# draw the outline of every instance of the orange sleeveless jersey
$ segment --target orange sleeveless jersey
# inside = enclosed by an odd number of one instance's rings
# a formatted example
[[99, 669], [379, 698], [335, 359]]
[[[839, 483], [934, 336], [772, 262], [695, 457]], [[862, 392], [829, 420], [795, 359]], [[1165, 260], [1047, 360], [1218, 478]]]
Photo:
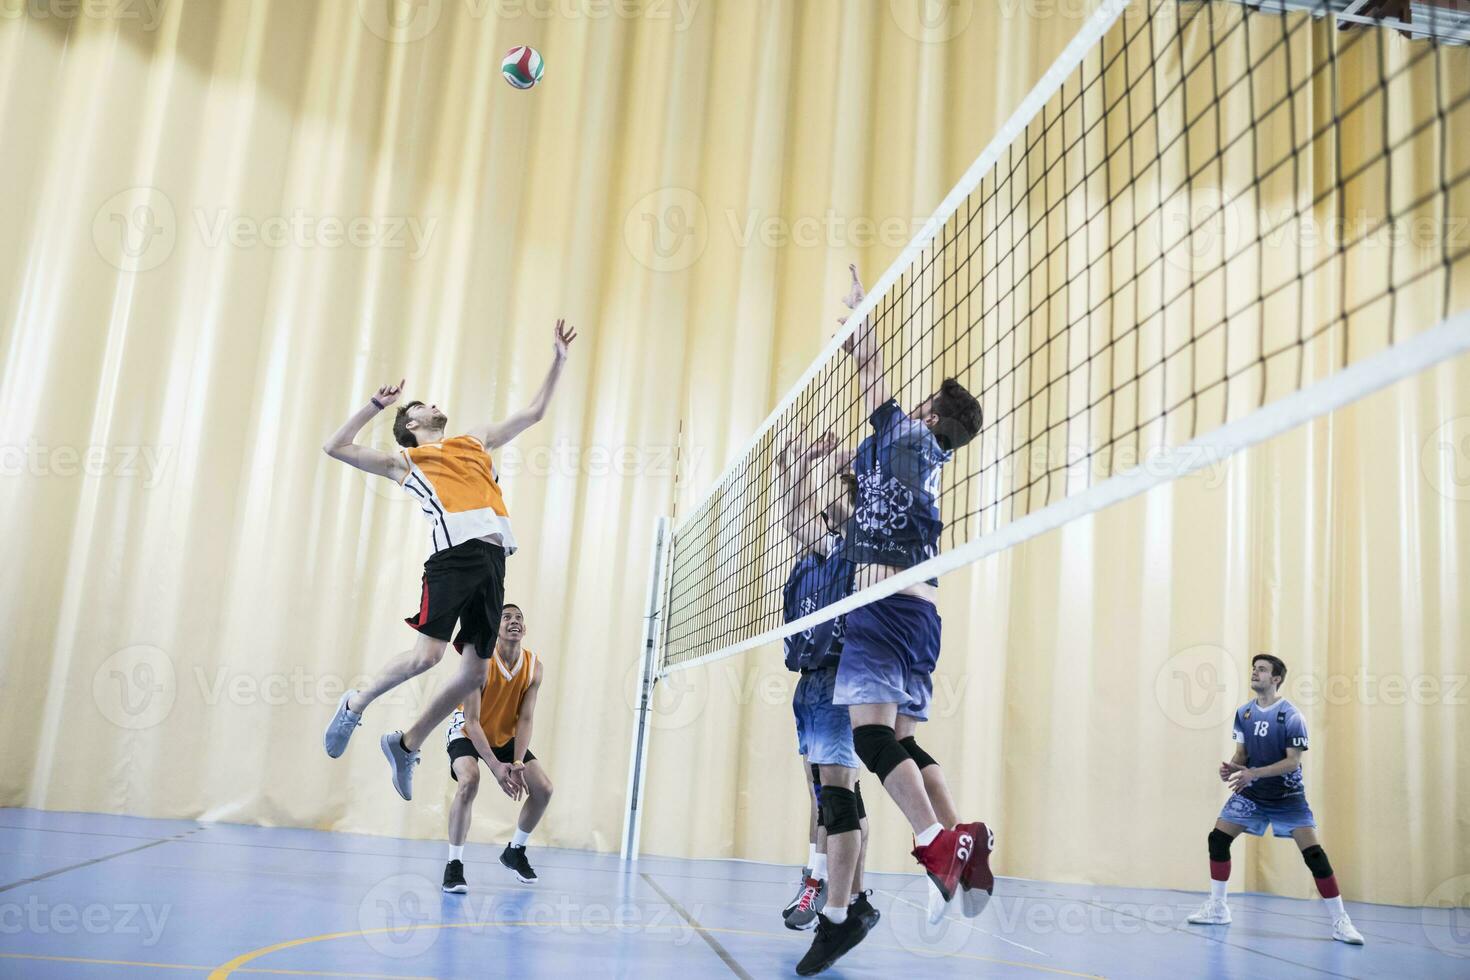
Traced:
[[400, 485], [415, 498], [431, 524], [432, 551], [436, 553], [472, 539], [482, 539], [501, 546], [508, 556], [516, 550], [508, 513], [490, 454], [479, 440], [469, 435], [462, 435], [400, 451], [409, 468]]
[[537, 659], [531, 651], [523, 646], [518, 662], [508, 670], [498, 655], [492, 655], [489, 661], [486, 683], [481, 690], [481, 726], [490, 744], [495, 747], [503, 746], [514, 738], [518, 716], [526, 692], [534, 679]]

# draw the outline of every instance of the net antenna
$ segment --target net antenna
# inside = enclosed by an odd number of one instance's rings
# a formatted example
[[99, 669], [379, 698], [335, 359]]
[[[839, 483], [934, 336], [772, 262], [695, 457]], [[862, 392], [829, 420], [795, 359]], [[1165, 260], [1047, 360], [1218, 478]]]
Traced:
[[[649, 690], [662, 678], [782, 639], [894, 592], [949, 572], [1202, 468], [1470, 350], [1470, 49], [1457, 46], [1458, 0], [1409, 5], [1414, 39], [1400, 37], [1386, 10], [1330, 0], [1104, 0], [810, 367], [670, 535]], [[872, 431], [844, 342], [864, 322], [875, 332], [889, 389], [908, 412], [953, 376], [978, 397], [984, 412], [984, 429], [943, 467], [938, 497], [943, 526], [937, 555], [806, 616], [785, 621], [781, 591], [799, 551], [785, 529], [775, 460], [791, 435], [809, 441], [830, 430], [849, 449]], [[827, 490], [817, 481], [803, 492], [814, 513]]]

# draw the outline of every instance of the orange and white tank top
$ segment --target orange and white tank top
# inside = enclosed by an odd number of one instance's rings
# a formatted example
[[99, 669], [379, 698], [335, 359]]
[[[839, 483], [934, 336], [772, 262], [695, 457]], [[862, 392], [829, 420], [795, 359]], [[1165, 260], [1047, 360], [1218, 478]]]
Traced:
[[415, 498], [431, 524], [431, 550], [436, 553], [473, 539], [481, 539], [501, 546], [508, 556], [517, 549], [509, 517], [491, 456], [479, 440], [468, 434], [400, 450], [409, 470], [400, 485]]
[[[508, 669], [497, 653], [489, 659], [486, 682], [481, 691], [480, 709], [481, 726], [492, 747], [500, 747], [514, 739], [519, 712], [526, 693], [535, 677], [537, 657], [523, 645], [517, 662]], [[448, 737], [450, 741], [463, 736], [463, 705], [452, 720]]]

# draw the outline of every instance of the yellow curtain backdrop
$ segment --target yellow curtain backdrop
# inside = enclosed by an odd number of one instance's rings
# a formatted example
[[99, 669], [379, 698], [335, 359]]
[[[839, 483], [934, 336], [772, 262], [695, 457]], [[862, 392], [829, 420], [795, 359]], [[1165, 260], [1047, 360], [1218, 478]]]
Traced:
[[[326, 459], [319, 444], [377, 385], [406, 375], [409, 394], [445, 405], [453, 424], [500, 415], [530, 398], [550, 358], [550, 323], [563, 314], [584, 330], [550, 416], [499, 458], [521, 548], [507, 582], [548, 670], [535, 743], [558, 788], [539, 841], [613, 850], [621, 828], [632, 693], [654, 516], [692, 501], [829, 336], [845, 263], [878, 274], [1081, 24], [1081, 5], [951, 3], [937, 20], [902, 2], [699, 0], [596, 3], [204, 0], [182, 4], [0, 6], [0, 420], [0, 527], [13, 559], [0, 567], [6, 805], [232, 820], [433, 838], [442, 835], [450, 783], [431, 742], [412, 805], [393, 796], [372, 738], [411, 719], [444, 666], [373, 709], [346, 758], [327, 760], [319, 739], [340, 688], [408, 646], [426, 532], [399, 491]], [[1457, 363], [1231, 462], [944, 580], [945, 651], [927, 744], [946, 763], [964, 809], [998, 825], [1004, 874], [1193, 888], [1203, 876], [1203, 837], [1221, 799], [1213, 765], [1228, 749], [1228, 721], [1207, 712], [1238, 700], [1250, 651], [1272, 647], [1321, 692], [1293, 690], [1313, 729], [1308, 786], [1348, 896], [1413, 904], [1470, 865], [1470, 791], [1454, 760], [1466, 744], [1467, 615], [1459, 601], [1467, 544], [1466, 367]], [[789, 717], [791, 680], [768, 649], [676, 677], [662, 688], [650, 761], [644, 848], [655, 853], [797, 861], [806, 824]], [[1307, 883], [1289, 847], [1248, 849], [1244, 884], [1299, 895]], [[873, 868], [906, 869], [907, 833], [872, 784]], [[546, 81], [528, 94], [496, 78], [501, 53], [525, 42], [547, 55]], [[513, 808], [482, 793], [471, 840], [506, 834]], [[390, 445], [386, 417], [365, 436]]]

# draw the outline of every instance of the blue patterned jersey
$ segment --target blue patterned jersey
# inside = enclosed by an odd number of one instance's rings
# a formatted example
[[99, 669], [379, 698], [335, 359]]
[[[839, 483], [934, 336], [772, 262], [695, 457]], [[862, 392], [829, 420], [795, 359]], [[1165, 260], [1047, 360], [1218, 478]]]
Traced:
[[858, 484], [858, 500], [851, 526], [849, 549], [851, 560], [856, 564], [874, 563], [909, 568], [937, 555], [942, 524], [938, 504], [941, 466], [951, 458], [923, 422], [909, 418], [892, 398], [875, 410], [870, 419], [874, 432], [860, 444], [852, 465]]
[[[828, 554], [824, 557], [815, 549], [809, 551], [795, 563], [783, 591], [784, 621], [790, 622], [844, 598], [852, 591], [853, 566], [846, 556], [842, 534], [831, 533], [826, 536]], [[843, 643], [844, 617], [838, 617], [785, 638], [785, 664], [792, 671], [817, 669], [835, 665], [838, 661]]]
[[[1260, 768], [1274, 764], [1286, 758], [1288, 748], [1308, 749], [1308, 737], [1304, 721], [1298, 710], [1288, 700], [1280, 699], [1264, 709], [1253, 700], [1236, 710], [1232, 738], [1245, 746], [1248, 768]], [[1274, 801], [1305, 796], [1302, 770], [1298, 768], [1284, 775], [1259, 779], [1247, 786], [1242, 795], [1258, 801]]]

